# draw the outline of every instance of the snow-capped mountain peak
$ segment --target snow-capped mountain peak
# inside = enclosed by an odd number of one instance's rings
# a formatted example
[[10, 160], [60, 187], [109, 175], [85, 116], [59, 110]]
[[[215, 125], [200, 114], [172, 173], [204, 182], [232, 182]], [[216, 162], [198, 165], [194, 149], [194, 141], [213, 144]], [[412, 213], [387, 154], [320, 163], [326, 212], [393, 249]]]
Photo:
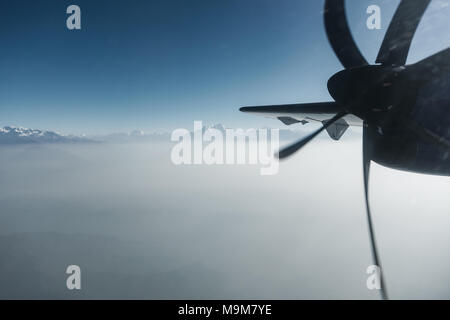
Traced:
[[56, 132], [50, 131], [45, 131], [37, 129], [31, 129], [22, 127], [6, 126], [0, 129], [0, 144], [9, 144], [32, 143], [56, 143], [79, 142], [88, 142], [89, 140], [84, 138], [73, 136], [68, 136], [62, 135]]

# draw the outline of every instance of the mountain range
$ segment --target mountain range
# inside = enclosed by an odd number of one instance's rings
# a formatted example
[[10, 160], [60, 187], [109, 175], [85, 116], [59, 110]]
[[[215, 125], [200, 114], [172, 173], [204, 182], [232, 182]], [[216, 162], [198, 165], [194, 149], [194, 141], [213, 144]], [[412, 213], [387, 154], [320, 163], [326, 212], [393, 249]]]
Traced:
[[83, 143], [92, 142], [94, 141], [87, 138], [71, 135], [63, 135], [56, 132], [50, 131], [45, 131], [37, 129], [31, 129], [20, 127], [16, 127], [6, 126], [0, 129], [0, 144], [27, 144], [50, 143]]
[[[136, 130], [129, 133], [115, 133], [104, 135], [76, 136], [77, 135], [65, 135], [52, 131], [46, 131], [38, 129], [32, 129], [21, 127], [6, 126], [0, 129], [0, 145], [11, 144], [38, 144], [61, 143], [90, 143], [113, 142], [125, 143], [136, 142], [140, 142], [163, 141], [170, 142], [171, 133], [167, 132], [144, 133], [143, 131]], [[285, 141], [297, 139], [306, 132], [302, 130], [281, 129], [279, 132], [280, 140]], [[209, 129], [216, 129], [220, 131], [224, 134], [227, 128], [221, 124], [203, 126], [202, 133]]]

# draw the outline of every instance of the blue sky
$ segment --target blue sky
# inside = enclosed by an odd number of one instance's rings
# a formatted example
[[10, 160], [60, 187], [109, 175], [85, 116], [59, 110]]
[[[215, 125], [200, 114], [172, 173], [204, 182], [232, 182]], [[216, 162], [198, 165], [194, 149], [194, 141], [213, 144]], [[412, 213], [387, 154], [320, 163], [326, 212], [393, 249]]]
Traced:
[[[323, 101], [331, 100], [325, 87], [328, 78], [342, 68], [328, 44], [324, 30], [322, 16], [323, 1], [315, 0], [123, 0], [112, 1], [96, 0], [42, 0], [30, 1], [17, 0], [0, 2], [0, 126], [12, 125], [54, 130], [66, 133], [102, 133], [140, 129], [145, 131], [168, 130], [179, 127], [191, 127], [194, 120], [243, 127], [279, 124], [272, 121], [239, 113], [238, 108], [243, 105], [250, 105]], [[359, 46], [369, 61], [373, 62], [389, 22], [399, 1], [395, 0], [349, 0], [347, 8], [351, 27]], [[448, 28], [448, 1], [433, 0], [433, 4], [419, 29], [412, 47], [410, 61], [416, 61], [449, 45]], [[71, 4], [80, 5], [82, 13], [82, 30], [70, 31], [66, 28], [66, 8]], [[368, 30], [365, 25], [367, 17], [366, 8], [371, 4], [379, 4], [382, 10], [382, 30]], [[446, 32], [436, 32], [443, 27]]]

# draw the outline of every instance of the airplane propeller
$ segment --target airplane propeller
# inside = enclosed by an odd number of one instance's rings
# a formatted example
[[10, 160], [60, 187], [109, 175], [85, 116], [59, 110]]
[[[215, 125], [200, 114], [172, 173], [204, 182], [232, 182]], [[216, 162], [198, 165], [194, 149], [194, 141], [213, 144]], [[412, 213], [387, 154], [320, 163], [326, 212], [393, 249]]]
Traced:
[[[402, 0], [399, 5], [387, 31], [376, 60], [381, 66], [386, 68], [386, 74], [396, 68], [403, 67], [406, 63], [409, 50], [415, 32], [431, 0]], [[318, 130], [294, 143], [280, 150], [276, 156], [280, 159], [285, 159], [297, 152], [335, 122], [349, 114], [355, 114], [364, 120], [362, 141], [364, 189], [366, 209], [373, 263], [381, 268], [381, 263], [377, 248], [372, 218], [369, 203], [369, 181], [373, 142], [371, 140], [370, 131], [379, 124], [373, 122], [373, 118], [362, 110], [364, 99], [353, 98], [350, 106], [347, 101], [335, 101], [342, 107], [342, 111], [338, 113]], [[344, 68], [349, 72], [356, 68], [370, 67], [358, 48], [352, 36], [346, 17], [344, 0], [326, 0], [324, 11], [324, 20], [327, 36], [331, 46]], [[430, 69], [428, 65], [443, 57], [449, 57], [448, 50], [441, 54], [416, 64], [416, 68]], [[382, 299], [389, 299], [384, 281], [383, 271], [381, 273], [381, 288], [380, 292]], [[389, 119], [389, 110], [384, 117]], [[377, 75], [374, 79], [381, 79]], [[393, 100], [391, 106], [397, 102]], [[349, 91], [353, 88], [345, 88]], [[361, 92], [362, 96], [367, 92]]]
[[370, 239], [373, 264], [379, 267], [381, 271], [380, 278], [380, 284], [381, 286], [380, 293], [383, 300], [388, 300], [388, 295], [387, 290], [384, 279], [382, 266], [381, 261], [379, 257], [373, 223], [372, 216], [370, 209], [369, 194], [369, 184], [370, 170], [372, 155], [372, 145], [370, 139], [369, 133], [370, 127], [365, 123], [363, 127], [362, 150], [363, 168], [364, 190], [366, 208], [366, 212], [369, 234]]
[[276, 156], [280, 159], [284, 159], [290, 156], [299, 150], [303, 147], [309, 142], [311, 141], [323, 131], [340, 119], [349, 113], [345, 111], [342, 111], [335, 116], [331, 119], [326, 122], [323, 126], [311, 134], [295, 143], [290, 145], [290, 146], [283, 148]]

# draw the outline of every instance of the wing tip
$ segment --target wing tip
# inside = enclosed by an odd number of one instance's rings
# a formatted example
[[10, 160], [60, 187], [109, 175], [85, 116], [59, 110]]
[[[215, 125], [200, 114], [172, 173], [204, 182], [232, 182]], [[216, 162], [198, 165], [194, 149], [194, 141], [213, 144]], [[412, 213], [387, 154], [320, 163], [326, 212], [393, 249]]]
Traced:
[[252, 112], [252, 111], [254, 112], [256, 108], [255, 107], [251, 107], [245, 106], [244, 107], [240, 107], [239, 110], [241, 112]]

